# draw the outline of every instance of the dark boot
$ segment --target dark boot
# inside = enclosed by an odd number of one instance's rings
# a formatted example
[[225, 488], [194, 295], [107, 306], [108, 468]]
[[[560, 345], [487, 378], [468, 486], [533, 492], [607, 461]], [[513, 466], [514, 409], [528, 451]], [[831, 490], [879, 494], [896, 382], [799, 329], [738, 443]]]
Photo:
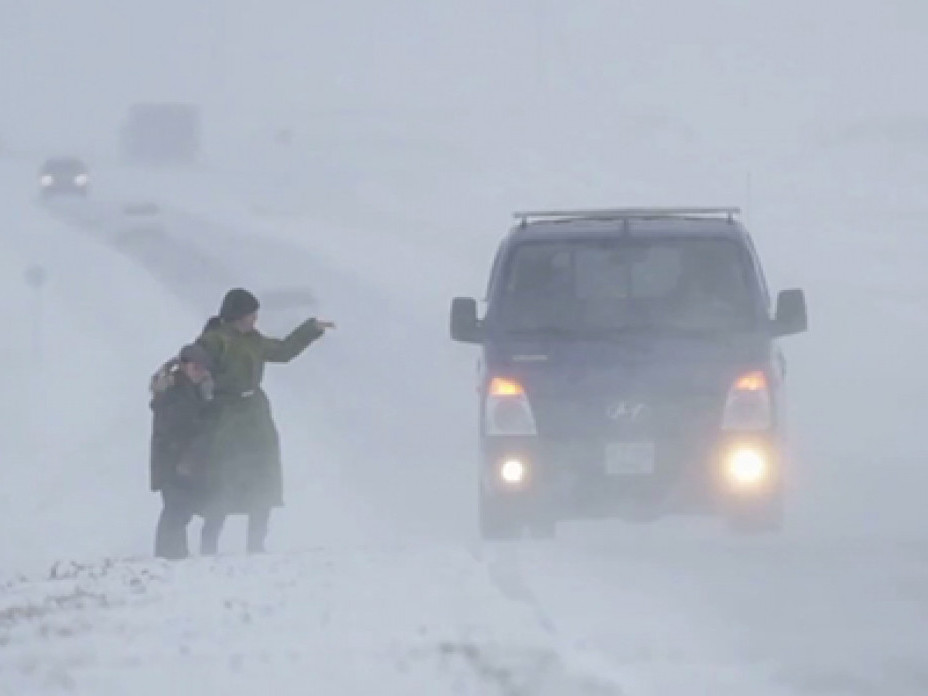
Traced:
[[207, 516], [204, 520], [203, 526], [201, 532], [200, 554], [204, 556], [215, 556], [218, 552], [218, 545], [219, 539], [225, 520], [225, 516]]
[[268, 507], [263, 509], [253, 510], [248, 516], [248, 521], [246, 547], [248, 554], [261, 554], [266, 552], [265, 543], [268, 532], [271, 511]]

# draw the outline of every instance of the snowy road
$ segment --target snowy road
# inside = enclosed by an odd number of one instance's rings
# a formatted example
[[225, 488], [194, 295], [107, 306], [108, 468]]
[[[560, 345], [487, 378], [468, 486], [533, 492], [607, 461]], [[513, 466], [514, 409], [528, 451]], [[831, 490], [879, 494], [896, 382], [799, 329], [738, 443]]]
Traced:
[[[450, 546], [430, 546], [324, 549], [253, 559], [230, 557], [177, 564], [133, 561], [57, 565], [45, 581], [9, 581], [0, 596], [0, 693], [120, 694], [132, 683], [136, 693], [253, 693], [258, 687], [279, 693], [400, 694], [720, 694], [920, 694], [928, 684], [923, 649], [918, 640], [928, 613], [926, 549], [762, 545], [751, 548], [708, 542], [628, 539], [624, 542], [489, 547], [472, 554]], [[844, 580], [835, 582], [834, 570], [842, 568]]]
[[[342, 696], [926, 696], [928, 689], [928, 469], [926, 375], [928, 92], [920, 88], [928, 56], [926, 0], [581, 2], [465, 0], [325, 2], [4, 2], [0, 23], [0, 280], [4, 331], [0, 355], [0, 696]], [[802, 286], [809, 300], [811, 331], [787, 342], [790, 435], [796, 453], [784, 535], [736, 540], [711, 520], [677, 519], [639, 526], [607, 522], [565, 524], [555, 541], [481, 545], [475, 538], [474, 348], [448, 341], [448, 304], [453, 295], [480, 296], [496, 246], [514, 209], [619, 206], [742, 205], [773, 291]], [[334, 318], [339, 328], [292, 365], [268, 369], [267, 383], [283, 442], [287, 507], [274, 514], [267, 557], [244, 558], [241, 520], [230, 520], [219, 557], [167, 564], [149, 558], [159, 499], [147, 490], [148, 375], [197, 332], [228, 286], [242, 284], [265, 299], [261, 328], [279, 335], [310, 313]], [[122, 117], [133, 102], [194, 101], [202, 113], [201, 163], [184, 169], [121, 166]], [[38, 167], [46, 157], [71, 154], [87, 159], [91, 199], [36, 206]], [[123, 205], [151, 201], [163, 206], [164, 231], [126, 230]], [[40, 289], [24, 281], [36, 265], [48, 273]]]
[[[414, 277], [388, 284], [393, 271], [356, 256], [359, 239], [325, 239], [318, 247], [258, 234], [247, 220], [238, 227], [168, 206], [164, 236], [125, 238], [81, 223], [55, 232], [74, 235], [53, 266], [64, 274], [66, 254], [90, 254], [119, 281], [137, 283], [140, 267], [153, 290], [145, 311], [163, 311], [157, 330], [168, 332], [176, 315], [176, 343], [189, 339], [226, 287], [241, 278], [262, 288], [311, 288], [312, 307], [267, 312], [266, 323], [279, 332], [307, 311], [333, 314], [341, 330], [315, 347], [313, 356], [271, 375], [270, 386], [284, 435], [290, 504], [275, 520], [272, 545], [282, 553], [254, 560], [233, 556], [174, 565], [141, 560], [64, 562], [49, 579], [14, 579], [0, 591], [0, 689], [9, 694], [78, 693], [252, 693], [259, 688], [291, 693], [625, 694], [629, 696], [769, 694], [922, 694], [928, 691], [928, 653], [924, 639], [928, 618], [928, 541], [916, 528], [904, 537], [894, 523], [869, 536], [817, 528], [813, 504], [799, 516], [805, 523], [777, 540], [732, 540], [710, 523], [681, 521], [641, 528], [607, 524], [567, 525], [557, 543], [481, 545], [473, 541], [469, 356], [448, 345], [437, 299], [416, 297]], [[136, 329], [129, 306], [117, 314], [129, 325], [109, 327], [122, 340]], [[132, 548], [147, 551], [147, 519], [126, 518], [145, 540]], [[415, 260], [424, 268], [443, 262], [427, 254]], [[228, 551], [240, 543], [234, 526], [227, 534]], [[83, 290], [88, 300], [108, 290], [92, 286]], [[349, 273], [354, 260], [366, 264], [364, 274]], [[449, 284], [464, 274], [449, 264]], [[409, 271], [417, 264], [398, 257], [397, 265]], [[71, 500], [68, 508], [80, 516], [81, 502]]]
[[566, 540], [554, 548], [526, 547], [519, 553], [520, 572], [561, 633], [572, 637], [585, 649], [608, 656], [627, 676], [635, 676], [659, 694], [705, 693], [890, 694], [920, 694], [928, 689], [924, 635], [928, 614], [928, 544], [788, 540], [744, 543], [687, 535], [619, 532], [593, 542], [589, 535]]

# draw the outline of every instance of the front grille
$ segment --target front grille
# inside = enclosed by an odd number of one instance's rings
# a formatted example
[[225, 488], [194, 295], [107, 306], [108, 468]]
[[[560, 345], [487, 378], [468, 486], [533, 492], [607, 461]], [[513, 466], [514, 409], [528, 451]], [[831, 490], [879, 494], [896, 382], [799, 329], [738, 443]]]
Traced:
[[710, 460], [717, 438], [709, 431], [680, 438], [663, 437], [655, 439], [655, 467], [652, 473], [645, 475], [614, 475], [607, 472], [606, 455], [607, 440], [590, 439], [580, 440], [539, 440], [536, 456], [547, 480], [553, 487], [567, 496], [570, 506], [584, 509], [630, 501], [659, 503], [676, 497], [694, 500], [704, 500], [711, 489]]
[[[650, 396], [595, 397], [582, 400], [533, 399], [539, 432], [538, 457], [551, 481], [558, 481], [557, 488], [569, 491], [574, 503], [581, 508], [631, 499], [641, 502], [665, 500], [683, 491], [686, 496], [702, 497], [709, 484], [709, 462], [718, 438], [723, 396], [702, 393]], [[654, 471], [646, 475], [616, 475], [607, 471], [607, 448], [612, 443], [654, 443]]]
[[683, 394], [673, 396], [647, 397], [594, 397], [582, 400], [578, 399], [541, 398], [532, 400], [539, 435], [544, 439], [563, 440], [592, 440], [597, 441], [646, 439], [658, 441], [664, 440], [685, 439], [691, 435], [718, 429], [721, 417], [722, 401], [721, 396]]

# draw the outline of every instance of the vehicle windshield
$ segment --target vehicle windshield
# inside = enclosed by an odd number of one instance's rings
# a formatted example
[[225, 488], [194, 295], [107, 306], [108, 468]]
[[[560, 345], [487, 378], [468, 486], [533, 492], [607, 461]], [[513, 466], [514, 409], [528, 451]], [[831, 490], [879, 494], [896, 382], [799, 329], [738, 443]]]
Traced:
[[755, 326], [757, 317], [752, 269], [746, 254], [737, 243], [723, 239], [663, 239], [628, 239], [551, 242], [526, 242], [515, 248], [505, 273], [496, 322], [507, 332], [576, 335], [606, 335], [637, 330], [677, 332], [718, 333], [749, 330]]
[[85, 170], [85, 166], [79, 160], [65, 159], [59, 160], [51, 160], [45, 163], [43, 167], [43, 171], [49, 173], [65, 175], [81, 173]]

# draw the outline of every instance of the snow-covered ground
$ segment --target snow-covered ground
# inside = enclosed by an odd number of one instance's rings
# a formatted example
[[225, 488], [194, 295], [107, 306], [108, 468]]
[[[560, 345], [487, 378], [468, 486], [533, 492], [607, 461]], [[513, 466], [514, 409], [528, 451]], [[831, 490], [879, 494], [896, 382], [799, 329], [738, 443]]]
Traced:
[[[220, 13], [168, 0], [148, 9], [54, 2], [11, 8], [0, 25], [0, 58], [25, 69], [0, 73], [5, 108], [0, 115], [0, 295], [5, 299], [0, 444], [0, 694], [292, 693], [720, 695], [917, 695], [928, 693], [928, 551], [923, 360], [928, 154], [924, 97], [916, 90], [926, 17], [921, 2], [638, 3], [462, 2], [364, 2], [261, 10], [231, 0]], [[606, 522], [565, 524], [556, 542], [485, 545], [474, 540], [473, 350], [447, 340], [448, 301], [454, 294], [480, 296], [490, 260], [513, 207], [743, 204], [774, 290], [799, 285], [807, 290], [813, 330], [786, 343], [796, 464], [785, 534], [770, 539], [732, 540], [711, 520], [672, 520], [641, 527]], [[274, 515], [270, 556], [242, 557], [240, 524], [229, 525], [220, 558], [167, 565], [148, 558], [158, 501], [147, 489], [147, 377], [157, 364], [195, 334], [229, 285], [242, 283], [265, 296], [264, 328], [280, 334], [308, 313], [333, 317], [340, 326], [293, 365], [270, 369], [268, 383], [283, 438], [288, 506]], [[119, 112], [140, 91], [203, 101], [208, 148], [202, 165], [182, 171], [125, 169], [112, 157]], [[90, 151], [93, 199], [42, 208], [34, 204], [34, 172], [41, 157], [74, 148]], [[164, 233], [125, 235], [120, 210], [127, 201], [159, 203]], [[41, 294], [23, 281], [36, 263], [48, 272]], [[295, 306], [273, 306], [276, 291], [293, 291]], [[292, 145], [273, 142], [280, 126], [294, 129]]]
[[476, 694], [619, 694], [614, 677], [594, 662], [587, 664], [558, 647], [527, 605], [511, 602], [489, 582], [485, 568], [460, 548], [389, 548], [349, 550], [318, 549], [284, 557], [230, 558], [174, 564], [128, 561], [57, 565], [45, 581], [6, 584], [0, 603], [0, 627], [3, 650], [0, 689], [3, 694], [50, 693], [123, 694], [128, 687], [140, 693], [247, 694], [270, 690], [276, 693], [403, 694], [467, 693]]
[[[1, 670], [9, 693], [117, 693], [130, 683], [189, 692], [252, 690], [257, 683], [295, 694], [309, 682], [330, 693], [487, 693], [768, 694], [919, 693], [924, 687], [925, 535], [919, 530], [921, 468], [904, 446], [884, 450], [915, 415], [902, 408], [870, 421], [872, 444], [858, 454], [840, 436], [848, 421], [819, 408], [833, 379], [854, 365], [864, 349], [880, 357], [882, 342], [861, 338], [845, 359], [815, 333], [853, 331], [856, 312], [885, 331], [888, 313], [905, 305], [862, 304], [869, 291], [854, 272], [813, 273], [834, 236], [807, 236], [809, 223], [830, 230], [876, 216], [865, 197], [855, 214], [834, 202], [819, 210], [805, 204], [754, 214], [760, 245], [769, 249], [771, 275], [808, 282], [816, 331], [790, 347], [798, 448], [803, 462], [787, 534], [776, 540], [733, 542], [710, 523], [668, 522], [649, 529], [607, 524], [568, 525], [556, 544], [483, 546], [472, 540], [470, 353], [446, 339], [447, 297], [473, 276], [497, 232], [488, 229], [471, 257], [462, 246], [454, 255], [385, 215], [379, 228], [349, 223], [335, 235], [309, 213], [286, 220], [247, 210], [247, 201], [224, 195], [221, 177], [105, 172], [124, 187], [97, 196], [104, 209], [147, 191], [168, 210], [158, 255], [145, 243], [110, 247], [111, 230], [61, 224], [77, 218], [73, 207], [52, 218], [12, 199], [40, 234], [14, 238], [10, 290], [28, 303], [19, 268], [38, 254], [36, 239], [55, 239], [56, 256], [43, 257], [52, 277], [69, 272], [64, 257], [94, 259], [94, 285], [70, 277], [82, 294], [48, 298], [79, 351], [93, 352], [93, 332], [67, 328], [72, 307], [124, 301], [103, 288], [132, 287], [132, 307], [115, 307], [100, 346], [124, 342], [139, 360], [93, 382], [107, 394], [122, 394], [133, 407], [95, 418], [126, 449], [117, 459], [96, 460], [102, 493], [121, 502], [108, 508], [72, 479], [79, 496], [47, 502], [41, 516], [33, 496], [20, 496], [11, 518], [30, 521], [29, 539], [45, 539], [41, 561], [63, 561], [45, 580], [30, 571], [39, 557], [12, 546], [7, 567], [27, 574], [3, 587]], [[313, 290], [312, 312], [332, 312], [341, 328], [303, 360], [271, 375], [287, 456], [289, 506], [275, 518], [273, 544], [279, 555], [249, 560], [236, 555], [238, 529], [227, 533], [228, 557], [176, 566], [141, 560], [102, 560], [147, 555], [154, 502], [144, 495], [144, 376], [172, 345], [194, 332], [213, 299], [235, 275], [270, 288], [302, 286]], [[919, 244], [899, 214], [891, 251], [864, 231], [847, 239], [849, 258], [869, 250], [900, 272], [882, 276], [883, 294], [916, 294], [914, 258], [902, 245]], [[199, 284], [175, 275], [185, 259], [203, 253], [210, 261]], [[159, 345], [139, 347], [138, 307], [143, 317], [159, 316]], [[803, 239], [810, 254], [787, 264], [777, 254], [786, 239]], [[880, 380], [868, 370], [842, 390], [862, 394]], [[270, 312], [266, 320], [283, 329], [304, 310]], [[77, 541], [55, 536], [62, 517], [76, 520]], [[81, 430], [68, 409], [51, 421]], [[87, 373], [60, 360], [66, 381]], [[885, 360], [885, 371], [901, 379], [907, 369]], [[74, 470], [53, 461], [42, 476]], [[910, 320], [898, 329], [916, 336], [919, 324]], [[764, 233], [780, 223], [776, 243]], [[61, 489], [33, 484], [38, 494]]]

